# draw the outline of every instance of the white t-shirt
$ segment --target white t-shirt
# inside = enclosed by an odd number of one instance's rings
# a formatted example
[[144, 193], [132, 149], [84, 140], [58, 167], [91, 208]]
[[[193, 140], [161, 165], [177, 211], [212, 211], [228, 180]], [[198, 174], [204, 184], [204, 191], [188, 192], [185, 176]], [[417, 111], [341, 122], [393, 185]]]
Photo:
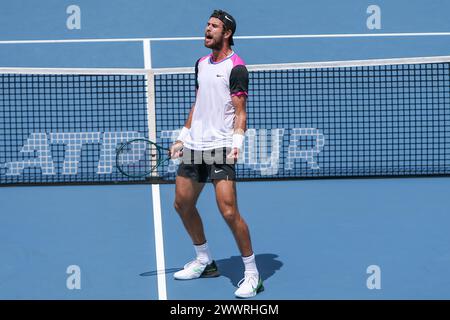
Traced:
[[232, 136], [234, 131], [235, 109], [232, 103], [231, 97], [237, 95], [248, 95], [248, 83], [249, 81], [248, 72], [243, 61], [236, 53], [232, 52], [229, 56], [222, 60], [217, 62], [213, 62], [211, 54], [199, 59], [196, 63], [196, 85], [197, 93], [190, 131], [190, 135], [186, 138], [184, 143], [187, 148], [194, 150], [207, 150], [224, 147], [231, 147], [232, 143]]

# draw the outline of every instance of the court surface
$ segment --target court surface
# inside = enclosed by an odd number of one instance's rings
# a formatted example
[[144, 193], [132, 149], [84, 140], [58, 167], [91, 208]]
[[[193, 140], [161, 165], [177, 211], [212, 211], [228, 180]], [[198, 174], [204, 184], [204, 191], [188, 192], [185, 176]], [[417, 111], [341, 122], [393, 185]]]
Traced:
[[[257, 299], [450, 299], [450, 234], [448, 230], [450, 223], [449, 177], [428, 178], [356, 179], [242, 182], [238, 184], [239, 208], [249, 225], [257, 261], [266, 289]], [[221, 272], [221, 277], [191, 281], [174, 281], [172, 275], [194, 256], [194, 250], [173, 207], [174, 184], [165, 184], [158, 186], [144, 185], [46, 186], [0, 187], [0, 299], [233, 299], [235, 287], [243, 275], [243, 265], [233, 238], [217, 209], [212, 186], [207, 184], [198, 203], [212, 252]], [[206, 20], [213, 9], [221, 7], [233, 13], [238, 23], [237, 35], [328, 34], [354, 34], [348, 37], [319, 37], [294, 39], [236, 40], [235, 50], [250, 64], [432, 56], [450, 54], [449, 35], [434, 35], [361, 37], [356, 34], [450, 32], [450, 23], [446, 14], [450, 8], [447, 1], [378, 1], [382, 14], [381, 30], [368, 30], [366, 9], [373, 3], [353, 0], [341, 5], [334, 1], [287, 1], [262, 3], [252, 0], [241, 4], [218, 1], [213, 8], [207, 0], [186, 4], [182, 1], [160, 2], [136, 1], [132, 6], [125, 1], [77, 1], [82, 13], [81, 30], [68, 30], [66, 8], [73, 3], [46, 0], [37, 9], [25, 0], [0, 4], [0, 10], [7, 14], [0, 22], [0, 40], [151, 38], [201, 36]], [[0, 67], [143, 68], [144, 64], [141, 42], [9, 43], [0, 43]], [[199, 41], [163, 41], [152, 44], [152, 67], [192, 67], [197, 58], [208, 53]], [[68, 289], [69, 266], [79, 266], [81, 289]], [[373, 266], [379, 268], [379, 289], [368, 289]], [[162, 230], [155, 224], [155, 214], [161, 218]], [[157, 259], [165, 264], [163, 271], [157, 268]], [[160, 190], [160, 199], [154, 199], [155, 189]], [[163, 247], [154, 240], [162, 235]]]

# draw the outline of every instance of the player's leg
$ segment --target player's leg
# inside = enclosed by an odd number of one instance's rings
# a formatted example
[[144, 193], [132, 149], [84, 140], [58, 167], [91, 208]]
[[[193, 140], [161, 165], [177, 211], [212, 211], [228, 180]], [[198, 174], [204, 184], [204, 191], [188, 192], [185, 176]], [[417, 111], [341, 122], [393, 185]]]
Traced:
[[249, 229], [245, 221], [239, 212], [237, 204], [236, 193], [236, 185], [235, 181], [229, 180], [215, 180], [213, 181], [215, 188], [217, 205], [222, 215], [232, 232], [242, 256], [251, 256], [253, 253], [250, 236]]
[[199, 245], [205, 243], [206, 240], [203, 227], [203, 223], [196, 207], [197, 200], [205, 184], [193, 180], [193, 179], [181, 176], [176, 176], [176, 186], [174, 206], [180, 217], [186, 230], [191, 238], [194, 245]]
[[211, 277], [219, 275], [216, 264], [212, 259], [205, 236], [202, 220], [196, 207], [197, 200], [204, 186], [204, 181], [206, 177], [206, 173], [204, 165], [189, 164], [182, 163], [179, 168], [176, 180], [176, 189], [174, 206], [180, 217], [193, 243], [196, 254], [196, 258], [185, 265], [183, 269], [174, 274], [175, 279], [183, 279], [181, 280], [194, 279], [200, 277]]
[[235, 167], [234, 160], [230, 160], [225, 156], [229, 153], [229, 149], [223, 148], [217, 148], [212, 153], [212, 163], [207, 167], [209, 175], [214, 184], [217, 204], [222, 215], [232, 232], [242, 256], [251, 256], [253, 253], [248, 226], [239, 212], [237, 202], [235, 175]]
[[235, 291], [235, 295], [240, 298], [249, 298], [264, 290], [263, 284], [256, 266], [255, 256], [253, 252], [252, 247], [249, 230], [247, 224], [239, 212], [237, 204], [236, 185], [235, 181], [221, 179], [223, 180], [214, 180], [214, 184], [216, 193], [216, 198], [219, 209], [221, 213], [231, 230], [241, 253], [245, 269], [244, 277], [238, 285], [240, 287]]

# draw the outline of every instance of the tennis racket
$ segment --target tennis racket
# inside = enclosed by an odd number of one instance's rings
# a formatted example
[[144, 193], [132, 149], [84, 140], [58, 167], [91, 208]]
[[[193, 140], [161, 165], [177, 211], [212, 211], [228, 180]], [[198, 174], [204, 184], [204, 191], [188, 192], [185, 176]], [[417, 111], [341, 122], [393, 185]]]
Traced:
[[157, 168], [170, 160], [170, 150], [159, 145], [147, 139], [140, 138], [131, 140], [123, 144], [117, 149], [116, 156], [116, 165], [118, 170], [124, 175], [131, 178], [142, 178], [151, 175], [156, 172]]

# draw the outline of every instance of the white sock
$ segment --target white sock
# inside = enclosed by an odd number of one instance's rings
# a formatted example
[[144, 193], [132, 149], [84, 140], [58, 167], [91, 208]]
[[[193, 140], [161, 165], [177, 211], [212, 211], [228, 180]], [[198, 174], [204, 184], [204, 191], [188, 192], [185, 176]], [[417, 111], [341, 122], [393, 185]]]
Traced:
[[255, 256], [253, 253], [251, 256], [246, 257], [242, 257], [243, 262], [245, 267], [245, 272], [247, 272], [257, 274], [259, 275], [259, 273], [256, 265]]
[[203, 243], [205, 244], [199, 245], [194, 245], [195, 251], [196, 251], [197, 259], [198, 260], [202, 263], [204, 264], [208, 264], [212, 262], [211, 254], [207, 242]]

